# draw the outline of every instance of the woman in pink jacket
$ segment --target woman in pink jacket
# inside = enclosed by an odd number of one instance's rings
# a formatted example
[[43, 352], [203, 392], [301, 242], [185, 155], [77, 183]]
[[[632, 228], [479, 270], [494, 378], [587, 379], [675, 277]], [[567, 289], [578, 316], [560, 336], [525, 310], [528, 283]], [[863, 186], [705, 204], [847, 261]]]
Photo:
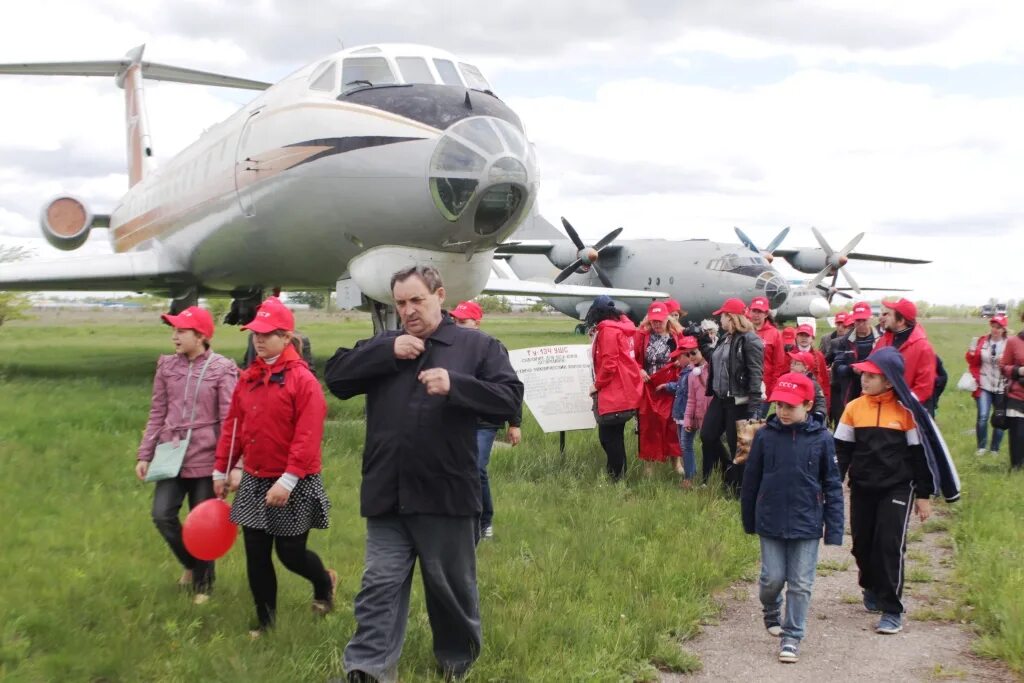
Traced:
[[155, 376], [149, 420], [137, 454], [136, 476], [141, 480], [145, 479], [158, 444], [184, 440], [191, 427], [191, 435], [180, 471], [177, 476], [156, 481], [151, 518], [185, 571], [179, 583], [191, 587], [196, 605], [208, 600], [214, 581], [214, 564], [193, 558], [184, 547], [179, 513], [184, 499], [188, 496], [190, 509], [214, 496], [212, 477], [216, 448], [222, 422], [226, 416], [238, 377], [238, 369], [234, 362], [209, 350], [215, 327], [210, 313], [197, 307], [191, 307], [177, 315], [163, 315], [162, 319], [174, 328], [171, 336], [176, 353], [159, 357]]
[[[684, 436], [692, 450], [696, 435], [699, 433], [712, 398], [707, 390], [708, 372], [707, 362], [699, 348], [690, 350], [690, 361], [692, 369], [689, 375], [688, 386], [688, 398], [683, 423], [685, 432]], [[704, 483], [706, 483], [714, 463], [702, 455], [702, 476]]]

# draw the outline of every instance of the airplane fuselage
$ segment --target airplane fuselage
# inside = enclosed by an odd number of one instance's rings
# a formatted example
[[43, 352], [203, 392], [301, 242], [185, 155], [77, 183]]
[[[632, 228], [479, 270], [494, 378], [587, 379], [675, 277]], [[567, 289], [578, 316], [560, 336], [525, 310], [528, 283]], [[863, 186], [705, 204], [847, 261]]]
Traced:
[[[600, 267], [617, 287], [666, 291], [679, 301], [691, 321], [711, 317], [726, 298], [737, 297], [748, 301], [756, 296], [768, 296], [774, 308], [784, 303], [789, 290], [788, 283], [760, 255], [749, 252], [740, 245], [701, 240], [619, 240], [615, 241], [616, 250], [601, 255]], [[519, 278], [533, 280], [554, 277], [561, 270], [544, 255], [516, 254], [508, 257], [509, 265]], [[585, 315], [592, 300], [566, 297], [546, 298], [546, 301], [561, 312], [578, 319]], [[637, 299], [624, 299], [616, 302], [635, 321], [642, 320], [649, 302]], [[565, 282], [571, 284], [602, 285], [592, 272], [572, 274]]]

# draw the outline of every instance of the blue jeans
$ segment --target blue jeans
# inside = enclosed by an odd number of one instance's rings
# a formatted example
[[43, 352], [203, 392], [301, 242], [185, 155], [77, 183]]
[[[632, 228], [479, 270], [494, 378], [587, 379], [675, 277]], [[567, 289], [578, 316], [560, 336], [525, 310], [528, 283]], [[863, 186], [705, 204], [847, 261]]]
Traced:
[[[991, 392], [982, 389], [979, 396], [976, 400], [977, 406], [977, 419], [976, 426], [977, 448], [982, 449], [986, 448], [988, 423], [993, 406], [995, 395]], [[991, 444], [989, 449], [995, 453], [999, 450], [1005, 430], [993, 429]]]
[[696, 470], [696, 464], [694, 442], [697, 432], [687, 432], [682, 425], [677, 425], [678, 435], [683, 460], [684, 474], [684, 479], [689, 480], [694, 477]]
[[[760, 537], [762, 564], [760, 576], [760, 598], [765, 619], [780, 620], [783, 637], [802, 640], [805, 633], [806, 619], [814, 583], [820, 539], [808, 539], [794, 540]], [[787, 588], [785, 616], [781, 618], [783, 603], [782, 591], [784, 584]]]
[[497, 428], [477, 428], [477, 443], [478, 449], [477, 458], [482, 490], [482, 511], [479, 523], [481, 530], [492, 524], [494, 512], [493, 503], [490, 489], [487, 469], [492, 449], [496, 436]]

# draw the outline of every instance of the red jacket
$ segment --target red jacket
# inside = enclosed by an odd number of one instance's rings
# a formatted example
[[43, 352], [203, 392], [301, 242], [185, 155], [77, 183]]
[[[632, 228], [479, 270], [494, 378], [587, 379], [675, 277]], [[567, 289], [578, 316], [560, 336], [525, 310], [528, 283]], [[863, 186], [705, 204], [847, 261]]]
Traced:
[[[903, 357], [905, 365], [904, 377], [913, 394], [922, 404], [926, 404], [931, 399], [934, 389], [937, 372], [937, 366], [936, 355], [922, 325], [918, 323], [913, 328], [908, 338], [898, 350]], [[877, 341], [874, 348], [879, 349], [886, 346], [893, 346], [893, 335], [892, 331], [886, 331]]]
[[[823, 353], [812, 346], [808, 352], [814, 356], [815, 361], [814, 366], [808, 369], [814, 376], [822, 390], [825, 398], [826, 406], [826, 411], [830, 411], [831, 391], [831, 384], [828, 370], [828, 366]], [[766, 391], [769, 397], [774, 386], [774, 382], [770, 385], [766, 383]]]
[[969, 371], [979, 387], [972, 393], [972, 397], [976, 399], [980, 397], [981, 393], [981, 370], [983, 362], [983, 348], [986, 342], [990, 340], [991, 334], [979, 337], [973, 350], [969, 347], [965, 353], [965, 359], [967, 363]]
[[624, 319], [615, 321], [605, 320], [598, 324], [592, 347], [594, 374], [594, 383], [597, 389], [598, 414], [606, 414], [636, 409], [640, 401], [643, 383], [640, 374], [640, 369], [634, 357], [634, 340], [636, 329], [632, 322]]
[[770, 394], [780, 376], [789, 372], [790, 360], [784, 348], [784, 343], [778, 329], [770, 322], [766, 320], [762, 326], [756, 332], [764, 345], [764, 363], [763, 380], [765, 384], [767, 394]]
[[675, 396], [671, 393], [657, 390], [657, 387], [678, 380], [680, 370], [675, 364], [669, 363], [653, 374], [648, 382], [644, 384], [638, 417], [639, 432], [638, 456], [641, 460], [663, 462], [668, 457], [679, 457], [681, 453], [677, 427], [671, 416]]
[[326, 413], [326, 403], [320, 385], [298, 353], [290, 344], [270, 368], [260, 357], [241, 375], [232, 398], [228, 415], [224, 420], [217, 448], [215, 470], [227, 472], [228, 458], [234, 432], [234, 451], [231, 455], [232, 467], [239, 457], [244, 457], [244, 470], [253, 476], [267, 478], [289, 473], [301, 478], [321, 472], [321, 444]]
[[1007, 398], [1024, 403], [1024, 385], [1020, 380], [1019, 368], [1024, 365], [1024, 332], [1008, 338], [1007, 345], [1001, 360], [1001, 365], [1004, 375], [1008, 378], [1007, 389]]

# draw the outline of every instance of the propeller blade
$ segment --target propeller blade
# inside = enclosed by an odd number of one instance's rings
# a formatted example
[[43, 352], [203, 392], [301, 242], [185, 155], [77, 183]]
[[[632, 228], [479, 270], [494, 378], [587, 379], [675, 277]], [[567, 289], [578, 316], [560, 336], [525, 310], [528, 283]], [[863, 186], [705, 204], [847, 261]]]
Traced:
[[569, 236], [578, 250], [582, 250], [586, 248], [575, 229], [572, 226], [565, 217], [561, 217], [561, 221]]
[[787, 226], [766, 246], [765, 251], [771, 253], [777, 249], [788, 234], [791, 229]]
[[599, 251], [612, 242], [620, 235], [624, 228], [619, 227], [606, 235], [593, 246], [598, 251]]
[[807, 285], [809, 287], [819, 287], [824, 278], [831, 274], [831, 266], [826, 266], [823, 270], [818, 273]]
[[846, 293], [840, 289], [836, 289], [834, 294], [837, 294], [845, 298], [852, 300], [854, 299], [854, 297]]
[[834, 255], [834, 251], [824, 238], [817, 228], [812, 226], [811, 229], [814, 236], [830, 261]]
[[760, 251], [749, 237], [738, 227], [734, 226], [734, 230], [739, 238], [740, 242], [752, 251], [756, 253], [760, 253]]
[[611, 281], [603, 271], [598, 268], [596, 264], [592, 266], [593, 273], [594, 271], [600, 280], [606, 287], [610, 288], [614, 287]]
[[855, 293], [860, 294], [861, 292], [860, 288], [856, 281], [846, 268], [842, 268], [841, 271], [843, 276], [846, 280]]
[[863, 238], [865, 234], [862, 232], [856, 236], [840, 250], [839, 255], [840, 258], [845, 258], [857, 245]]
[[559, 284], [573, 274], [579, 268], [585, 263], [582, 259], [578, 259], [561, 271], [554, 280], [554, 284]]

